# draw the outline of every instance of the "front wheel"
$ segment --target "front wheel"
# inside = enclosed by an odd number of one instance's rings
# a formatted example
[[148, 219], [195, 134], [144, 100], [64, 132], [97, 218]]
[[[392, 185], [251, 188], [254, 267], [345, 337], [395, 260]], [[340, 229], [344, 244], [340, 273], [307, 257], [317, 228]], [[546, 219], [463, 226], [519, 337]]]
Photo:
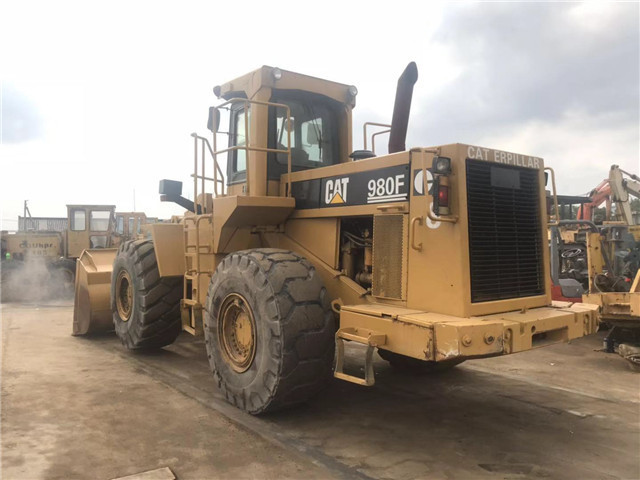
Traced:
[[123, 345], [130, 350], [147, 349], [157, 349], [173, 343], [181, 331], [180, 302], [182, 295], [182, 277], [160, 277], [157, 264], [153, 242], [149, 240], [125, 241], [119, 248], [113, 266], [111, 289], [111, 305], [115, 330]]
[[252, 414], [257, 414], [282, 409], [306, 401], [320, 390], [330, 380], [334, 353], [335, 320], [330, 309], [326, 291], [315, 269], [307, 260], [292, 252], [275, 249], [253, 249], [230, 254], [219, 265], [211, 279], [206, 305], [204, 334], [209, 362], [219, 386], [229, 402]]

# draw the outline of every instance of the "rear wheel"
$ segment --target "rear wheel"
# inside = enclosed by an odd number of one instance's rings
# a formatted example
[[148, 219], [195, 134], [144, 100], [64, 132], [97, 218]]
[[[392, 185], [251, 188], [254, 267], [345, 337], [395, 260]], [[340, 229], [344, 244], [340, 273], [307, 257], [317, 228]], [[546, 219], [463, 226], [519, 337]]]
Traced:
[[379, 356], [390, 363], [392, 367], [400, 370], [418, 373], [432, 373], [446, 371], [460, 364], [466, 360], [464, 359], [455, 359], [442, 361], [438, 362], [434, 361], [424, 361], [385, 350], [381, 349], [378, 349]]
[[120, 246], [113, 267], [111, 289], [111, 305], [115, 330], [123, 345], [132, 350], [141, 349], [157, 349], [172, 343], [181, 332], [180, 301], [182, 297], [182, 277], [160, 277], [152, 241], [148, 240], [126, 241]]
[[76, 267], [75, 261], [68, 259], [62, 259], [53, 263], [49, 268], [50, 273], [52, 278], [51, 279], [58, 292], [64, 297], [73, 295], [74, 290]]
[[285, 408], [306, 401], [320, 390], [330, 380], [334, 353], [335, 320], [330, 309], [326, 291], [315, 269], [307, 260], [292, 252], [275, 249], [256, 249], [237, 252], [227, 256], [217, 268], [209, 287], [205, 316], [205, 338], [208, 357], [219, 386], [229, 402], [250, 413], [257, 414]]

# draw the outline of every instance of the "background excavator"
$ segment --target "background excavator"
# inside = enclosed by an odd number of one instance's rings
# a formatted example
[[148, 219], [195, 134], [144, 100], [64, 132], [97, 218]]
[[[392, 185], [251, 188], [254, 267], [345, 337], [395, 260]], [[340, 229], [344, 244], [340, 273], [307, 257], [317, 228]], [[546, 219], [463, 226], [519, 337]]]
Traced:
[[[636, 175], [625, 171], [612, 164], [608, 177], [595, 187], [586, 199], [568, 198], [566, 204], [577, 204], [577, 217], [561, 220], [558, 227], [552, 227], [550, 233], [553, 291], [554, 298], [572, 301], [581, 301], [599, 306], [601, 328], [609, 329], [602, 348], [608, 353], [616, 352], [625, 358], [634, 369], [640, 368], [640, 210], [633, 211], [633, 198], [640, 198], [640, 178]], [[604, 212], [596, 210], [604, 203]], [[565, 212], [570, 215], [573, 209], [569, 207]]]
[[[598, 288], [605, 291], [629, 289], [640, 263], [640, 208], [635, 213], [632, 207], [634, 198], [640, 197], [640, 178], [636, 175], [625, 171], [612, 164], [608, 177], [601, 182], [586, 197], [572, 196], [558, 196], [561, 217], [559, 225], [550, 229], [551, 263], [553, 285], [552, 292], [555, 300], [581, 301], [582, 294], [590, 290], [590, 285], [595, 281]], [[590, 275], [587, 254], [587, 234], [599, 232], [601, 250], [606, 258], [601, 263], [606, 267], [596, 276]], [[597, 241], [594, 235], [592, 242]], [[604, 212], [600, 207], [604, 204]]]
[[[579, 207], [576, 219], [594, 221], [594, 211], [604, 203], [606, 208], [604, 218], [600, 221], [619, 221], [630, 226], [640, 225], [640, 211], [633, 213], [631, 206], [631, 197], [640, 198], [640, 177], [624, 170], [613, 164], [610, 169], [608, 177], [598, 184], [588, 195], [590, 201], [583, 204]], [[630, 229], [634, 232], [640, 231], [636, 229]], [[636, 236], [639, 241], [640, 236]]]

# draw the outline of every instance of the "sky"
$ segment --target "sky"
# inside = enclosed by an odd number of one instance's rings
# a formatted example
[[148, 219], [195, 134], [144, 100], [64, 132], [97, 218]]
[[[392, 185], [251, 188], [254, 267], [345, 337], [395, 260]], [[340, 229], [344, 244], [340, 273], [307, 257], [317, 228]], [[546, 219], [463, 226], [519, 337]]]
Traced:
[[[416, 61], [420, 76], [415, 86], [406, 147], [466, 143], [542, 157], [556, 172], [559, 194], [585, 194], [606, 176], [611, 163], [638, 175], [640, 168], [640, 15], [638, 3], [524, 3], [348, 2], [245, 1], [238, 10], [220, 2], [65, 1], [0, 1], [0, 229], [15, 229], [26, 199], [33, 216], [66, 216], [66, 204], [115, 204], [120, 211], [138, 210], [164, 219], [183, 211], [178, 205], [159, 203], [158, 182], [164, 178], [184, 181], [184, 195], [189, 196], [193, 157], [192, 132], [206, 133], [207, 108], [218, 103], [211, 88], [266, 64], [356, 86], [359, 92], [354, 117], [354, 149], [362, 148], [362, 124], [366, 121], [390, 123], [398, 77], [409, 61]], [[384, 153], [384, 137], [377, 143], [377, 153]]]

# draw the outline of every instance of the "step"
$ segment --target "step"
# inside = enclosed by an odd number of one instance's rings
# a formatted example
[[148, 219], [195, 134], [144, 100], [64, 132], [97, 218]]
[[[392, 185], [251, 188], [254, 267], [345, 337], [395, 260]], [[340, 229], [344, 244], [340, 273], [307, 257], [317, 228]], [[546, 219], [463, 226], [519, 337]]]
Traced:
[[[336, 333], [335, 337], [337, 352], [337, 358], [333, 377], [363, 386], [373, 386], [375, 382], [375, 377], [373, 367], [373, 353], [376, 347], [386, 344], [386, 335], [381, 333], [369, 330], [348, 327], [346, 328], [340, 328]], [[354, 376], [344, 372], [344, 341], [352, 341], [367, 346], [365, 354], [364, 366], [365, 376], [364, 378]]]
[[191, 299], [182, 299], [183, 304], [186, 306], [197, 307], [201, 307], [201, 304], [195, 300]]

